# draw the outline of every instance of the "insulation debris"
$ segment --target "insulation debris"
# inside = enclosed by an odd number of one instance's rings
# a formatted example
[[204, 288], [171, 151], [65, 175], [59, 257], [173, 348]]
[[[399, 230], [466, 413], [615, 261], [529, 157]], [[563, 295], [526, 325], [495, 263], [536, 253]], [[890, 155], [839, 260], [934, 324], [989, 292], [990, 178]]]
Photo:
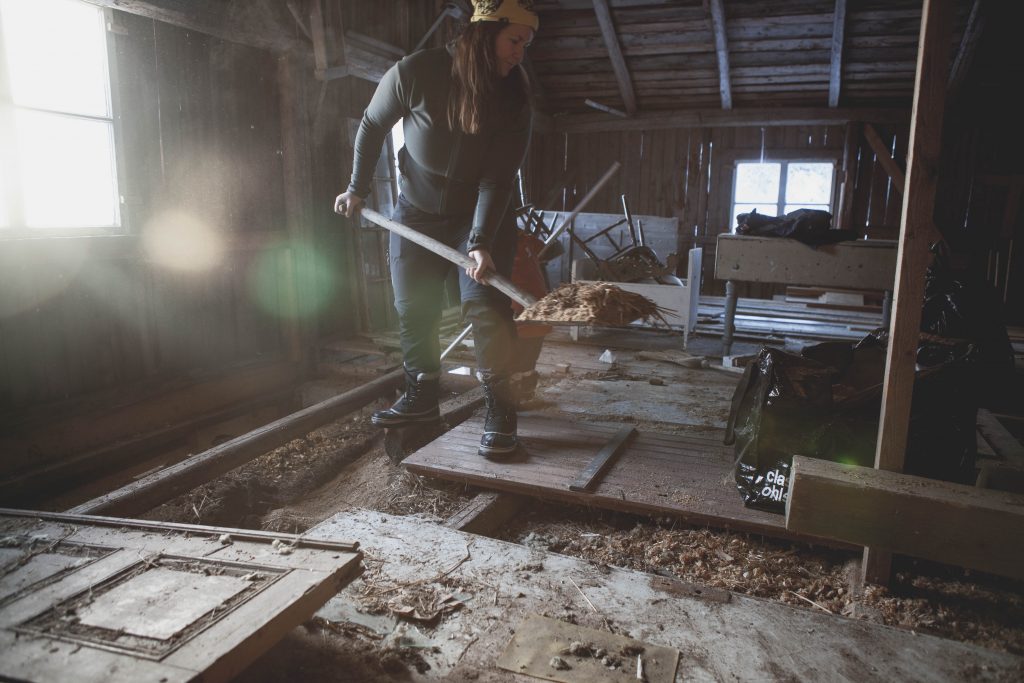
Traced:
[[626, 291], [613, 284], [604, 282], [564, 284], [523, 311], [517, 319], [525, 320], [556, 322], [572, 322], [603, 326], [622, 326], [637, 320], [669, 326], [664, 316], [674, 314], [641, 295]]

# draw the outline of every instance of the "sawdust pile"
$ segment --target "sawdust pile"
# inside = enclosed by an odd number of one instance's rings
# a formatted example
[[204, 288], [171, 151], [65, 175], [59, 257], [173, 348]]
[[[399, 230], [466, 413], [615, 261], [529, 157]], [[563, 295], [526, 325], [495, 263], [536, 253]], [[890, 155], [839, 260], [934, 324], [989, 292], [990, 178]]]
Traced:
[[674, 314], [641, 295], [626, 291], [609, 282], [564, 284], [523, 311], [519, 316], [519, 320], [574, 322], [603, 326], [622, 326], [638, 320], [669, 326], [664, 316]]

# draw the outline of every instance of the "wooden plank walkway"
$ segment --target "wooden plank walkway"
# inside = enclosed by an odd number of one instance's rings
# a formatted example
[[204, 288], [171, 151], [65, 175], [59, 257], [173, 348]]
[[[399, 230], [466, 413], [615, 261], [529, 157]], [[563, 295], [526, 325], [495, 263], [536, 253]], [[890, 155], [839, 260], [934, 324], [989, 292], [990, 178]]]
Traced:
[[642, 427], [592, 494], [569, 491], [569, 485], [622, 425], [580, 421], [564, 417], [525, 412], [520, 415], [519, 433], [523, 446], [516, 460], [500, 463], [487, 460], [477, 454], [483, 418], [474, 417], [403, 460], [406, 467], [415, 473], [538, 497], [636, 513], [679, 516], [691, 522], [786, 537], [807, 539], [786, 531], [783, 516], [744, 507], [733, 480], [733, 447], [722, 445], [721, 431], [704, 432], [700, 435], [657, 433]]

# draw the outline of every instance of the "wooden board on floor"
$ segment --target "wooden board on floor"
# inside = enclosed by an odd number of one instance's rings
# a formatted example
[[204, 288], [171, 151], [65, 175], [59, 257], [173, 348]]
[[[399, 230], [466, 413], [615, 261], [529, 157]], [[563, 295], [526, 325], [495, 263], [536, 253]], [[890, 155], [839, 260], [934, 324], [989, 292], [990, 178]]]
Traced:
[[1017, 579], [1024, 579], [1024, 495], [957, 484], [894, 472], [837, 463], [796, 455], [793, 460], [786, 520], [789, 529], [889, 551], [980, 570]]
[[355, 544], [311, 542], [297, 536], [207, 527], [0, 509], [0, 649], [0, 678], [30, 681], [191, 681], [227, 681], [313, 613], [358, 573], [362, 556]]
[[745, 508], [733, 480], [733, 447], [723, 445], [721, 436], [666, 434], [641, 429], [592, 493], [571, 492], [569, 485], [622, 425], [573, 420], [524, 412], [519, 417], [519, 436], [523, 445], [515, 461], [494, 462], [477, 455], [483, 419], [477, 416], [406, 458], [403, 464], [414, 473], [484, 486], [493, 489], [643, 514], [669, 514], [697, 522], [788, 537], [783, 516]]
[[[625, 570], [517, 544], [454, 531], [425, 519], [350, 509], [306, 531], [307, 538], [327, 539], [359, 537], [368, 556], [376, 558], [374, 584], [387, 587], [405, 587], [416, 595], [448, 595], [455, 584], [468, 607], [446, 614], [429, 632], [429, 647], [417, 650], [429, 665], [432, 681], [497, 680], [492, 668], [528, 614], [542, 614], [588, 628], [607, 630], [609, 620], [616, 633], [681, 652], [677, 681], [825, 681], [840, 683], [871, 683], [1019, 679], [1023, 658], [925, 634], [828, 614], [812, 607], [796, 607], [635, 571]], [[347, 605], [349, 612], [376, 599], [362, 583], [348, 586], [319, 613], [326, 617], [338, 614], [337, 605]], [[304, 664], [303, 650], [282, 649], [281, 680]], [[526, 681], [526, 677], [513, 676], [507, 680]]]

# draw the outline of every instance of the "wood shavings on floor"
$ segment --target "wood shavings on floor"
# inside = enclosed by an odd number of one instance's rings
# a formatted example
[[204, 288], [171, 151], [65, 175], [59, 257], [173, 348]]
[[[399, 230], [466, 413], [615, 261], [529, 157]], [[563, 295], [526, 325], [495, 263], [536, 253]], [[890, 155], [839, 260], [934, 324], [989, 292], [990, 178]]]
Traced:
[[610, 283], [601, 282], [597, 283], [574, 283], [562, 285], [523, 311], [518, 320], [573, 322], [601, 326], [622, 326], [638, 320], [654, 324], [669, 325], [664, 316], [670, 313], [642, 295], [626, 291]]

